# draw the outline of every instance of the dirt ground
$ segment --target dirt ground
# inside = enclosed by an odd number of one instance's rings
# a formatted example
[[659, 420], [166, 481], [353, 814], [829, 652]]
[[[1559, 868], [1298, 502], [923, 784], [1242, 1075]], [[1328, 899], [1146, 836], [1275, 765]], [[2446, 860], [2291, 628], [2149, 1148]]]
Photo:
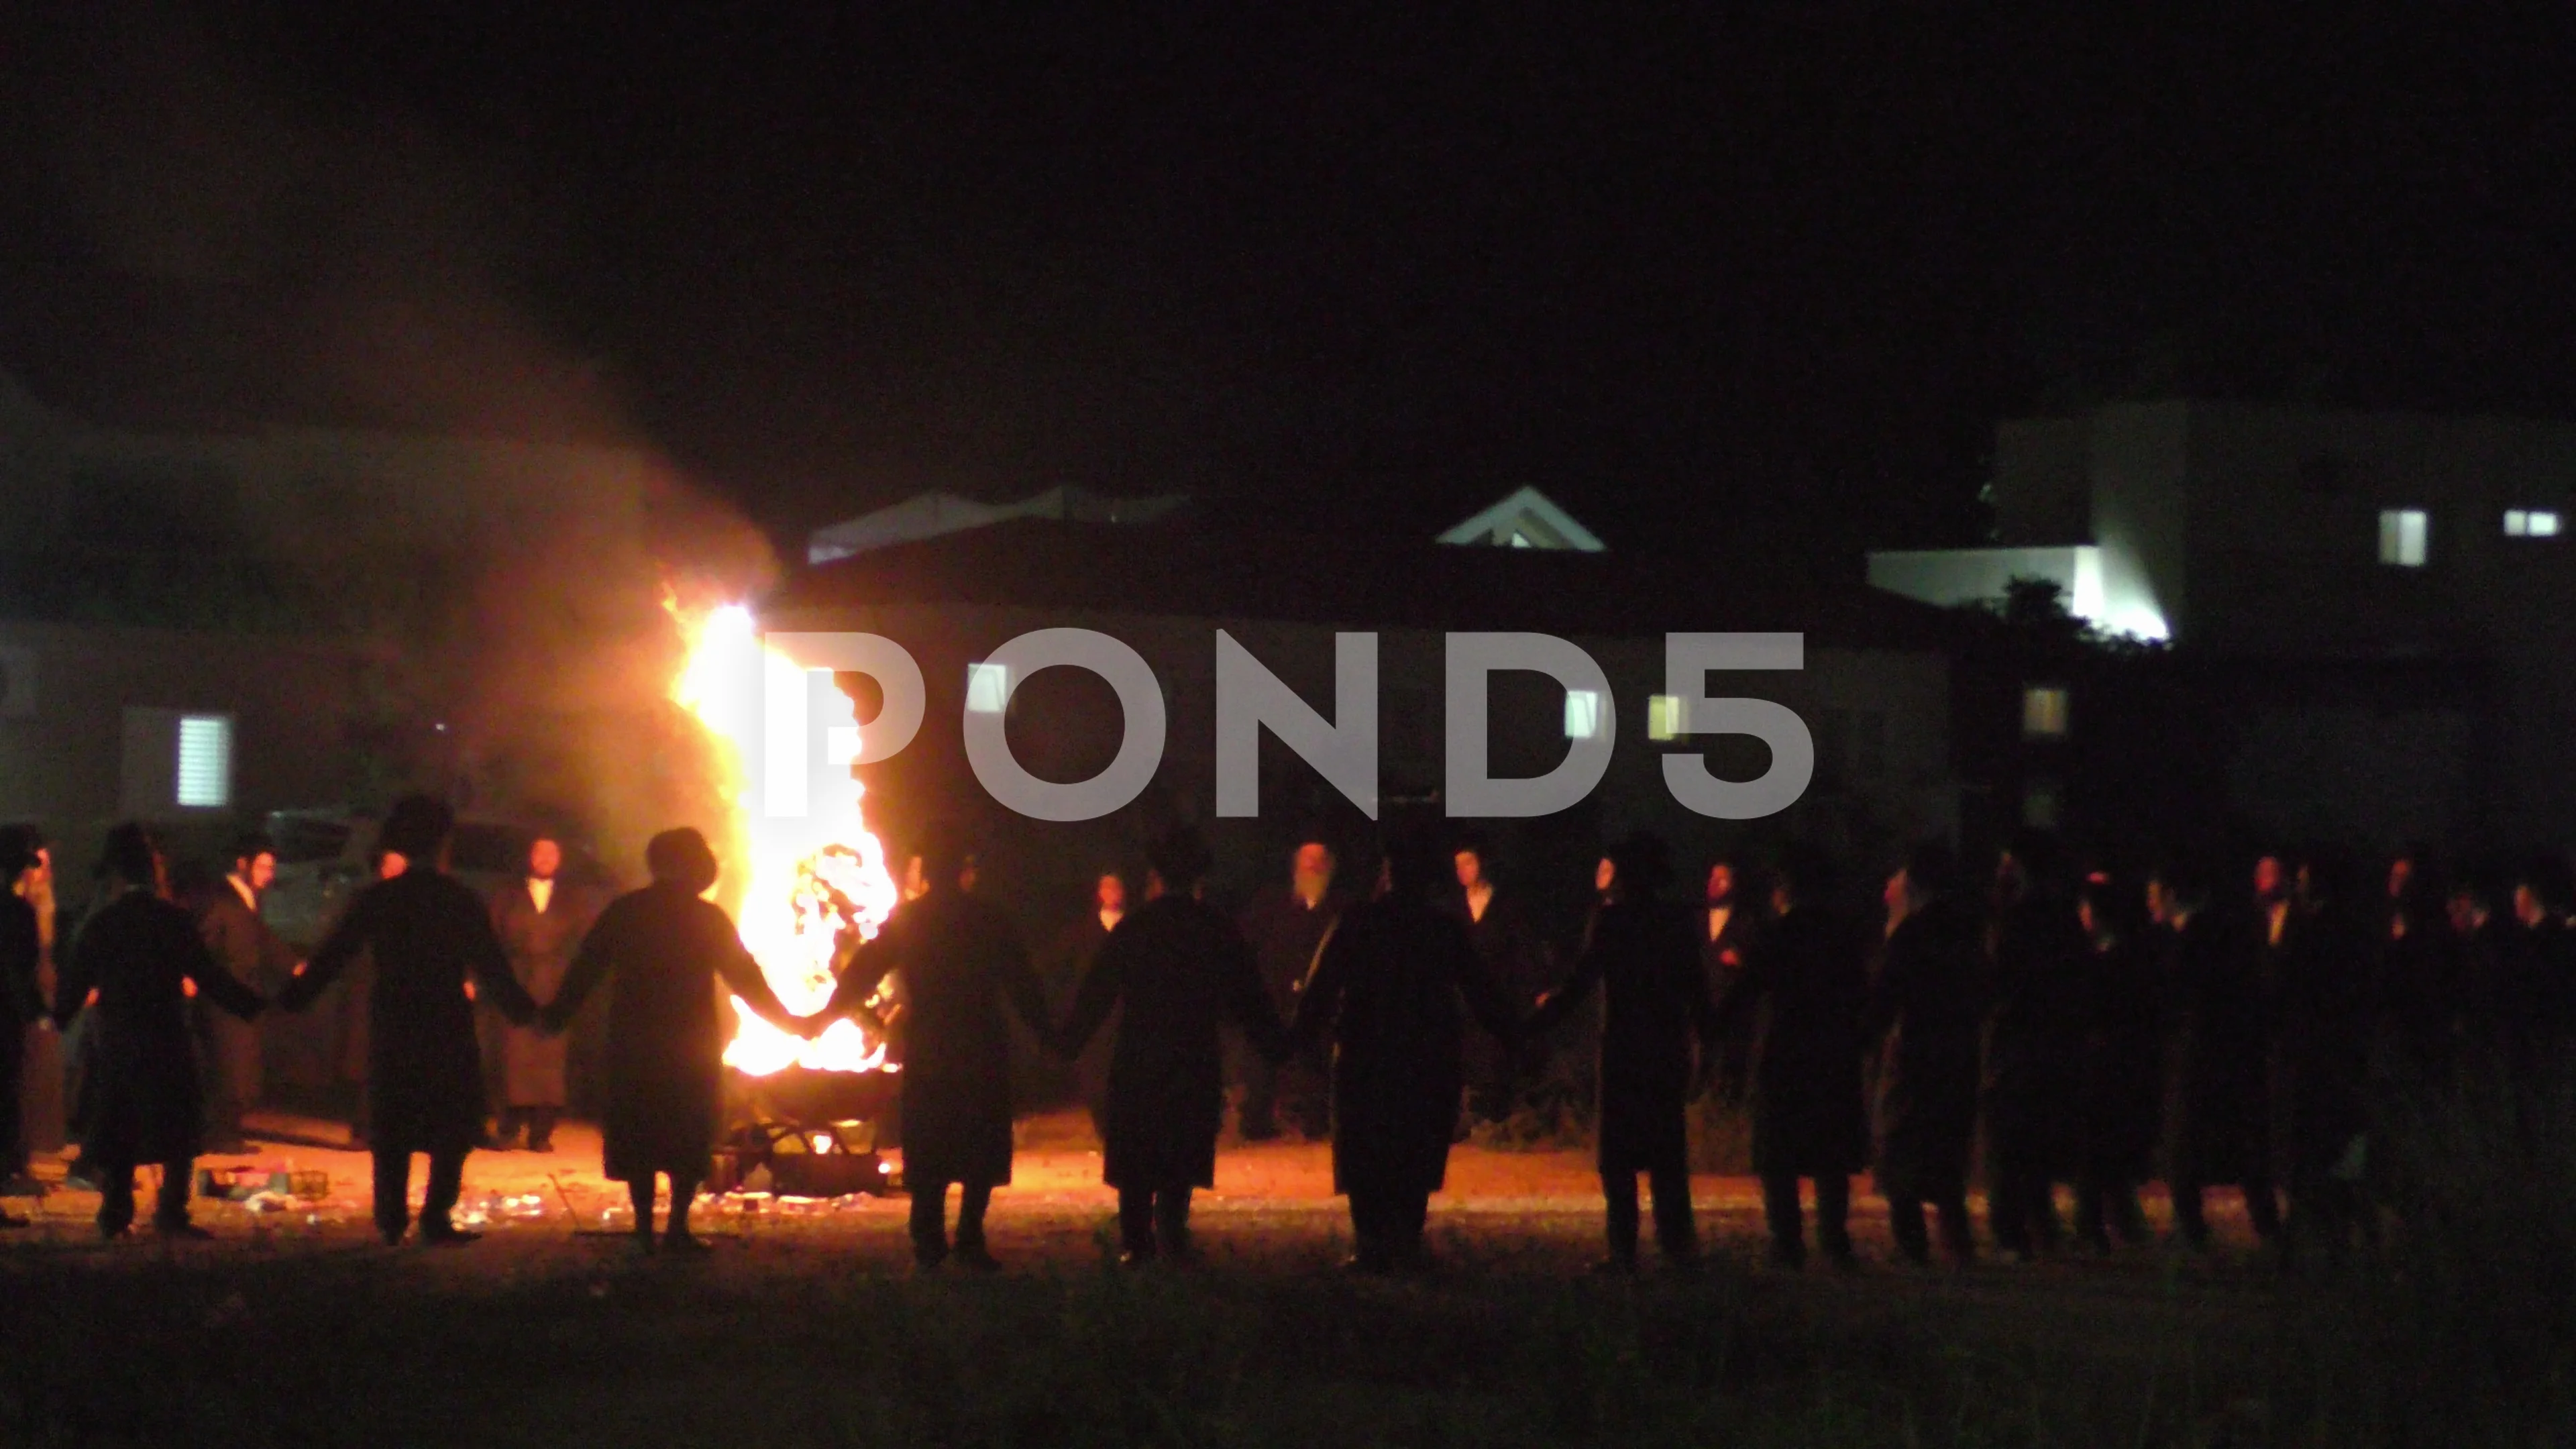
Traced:
[[[1602, 1205], [1587, 1153], [1497, 1152], [1463, 1144], [1451, 1154], [1446, 1191], [1433, 1201], [1432, 1241], [1442, 1259], [1461, 1268], [1574, 1272], [1598, 1255]], [[573, 1122], [558, 1129], [553, 1152], [481, 1151], [468, 1160], [460, 1218], [489, 1237], [448, 1259], [548, 1265], [626, 1252], [631, 1215], [623, 1185], [602, 1178], [597, 1129]], [[1287, 1268], [1328, 1266], [1349, 1252], [1348, 1219], [1332, 1191], [1328, 1149], [1319, 1143], [1228, 1144], [1219, 1153], [1216, 1188], [1199, 1195], [1196, 1222], [1203, 1250], [1216, 1262]], [[253, 1118], [254, 1153], [200, 1160], [199, 1167], [326, 1172], [330, 1190], [320, 1201], [198, 1201], [197, 1219], [217, 1240], [181, 1251], [212, 1256], [366, 1246], [370, 1241], [368, 1157], [346, 1149], [346, 1128], [334, 1121], [269, 1114]], [[1013, 1183], [997, 1194], [988, 1229], [994, 1252], [1011, 1268], [1065, 1268], [1096, 1263], [1107, 1248], [1115, 1197], [1100, 1184], [1098, 1144], [1079, 1112], [1024, 1120]], [[701, 1199], [697, 1225], [731, 1260], [778, 1269], [824, 1254], [840, 1269], [901, 1271], [910, 1261], [901, 1195], [812, 1200], [739, 1194]], [[148, 1228], [126, 1244], [102, 1245], [95, 1237], [96, 1194], [61, 1187], [64, 1163], [46, 1158], [37, 1172], [56, 1186], [44, 1199], [11, 1203], [36, 1223], [0, 1237], [0, 1252], [36, 1250], [106, 1258], [152, 1251]], [[1703, 1239], [1713, 1251], [1754, 1261], [1764, 1245], [1758, 1185], [1751, 1177], [1701, 1176], [1692, 1185]], [[2151, 1289], [2177, 1271], [2168, 1255], [2144, 1249], [2102, 1263], [2081, 1257], [1974, 1275], [2008, 1281], [2040, 1276], [2066, 1287]], [[1853, 1227], [1866, 1265], [1891, 1260], [1883, 1205], [1856, 1179]], [[2189, 1263], [2195, 1278], [2245, 1277], [2240, 1255]], [[2211, 1204], [2222, 1237], [2244, 1239], [2241, 1213], [2230, 1200]], [[2150, 1219], [2165, 1222], [2165, 1204], [2150, 1198]]]

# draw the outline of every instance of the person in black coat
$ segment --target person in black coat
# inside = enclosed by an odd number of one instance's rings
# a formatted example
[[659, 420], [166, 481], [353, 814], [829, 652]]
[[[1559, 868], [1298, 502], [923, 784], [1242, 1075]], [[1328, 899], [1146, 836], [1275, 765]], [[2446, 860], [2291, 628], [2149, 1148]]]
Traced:
[[2510, 896], [2511, 920], [2499, 931], [2494, 1005], [2505, 1067], [2517, 1092], [2530, 1101], [2556, 1094], [2568, 1080], [2567, 1052], [2576, 1041], [2576, 939], [2564, 922], [2570, 892], [2562, 871], [2553, 860], [2531, 859], [2512, 872]]
[[1199, 833], [1184, 827], [1155, 844], [1145, 902], [1110, 932], [1081, 985], [1058, 1045], [1066, 1056], [1078, 1056], [1114, 1009], [1121, 1014], [1109, 1065], [1103, 1180], [1117, 1190], [1124, 1259], [1132, 1264], [1189, 1257], [1189, 1212], [1193, 1189], [1212, 1187], [1224, 1098], [1222, 1023], [1233, 1021], [1267, 1060], [1286, 1055], [1287, 1039], [1239, 930], [1195, 895], [1213, 859]]
[[2285, 1263], [2302, 1242], [2318, 1242], [2338, 1261], [2365, 1217], [2361, 1183], [2366, 1155], [2366, 1098], [2373, 1027], [2377, 1016], [2372, 932], [2351, 888], [2353, 872], [2340, 855], [2322, 850], [2301, 863], [2296, 874], [2295, 905], [2303, 924], [2281, 998], [2280, 1052], [2288, 1088], [2287, 1180], [2289, 1208], [2282, 1244]]
[[[1293, 1016], [1320, 949], [1348, 901], [1334, 885], [1339, 862], [1333, 849], [1319, 840], [1307, 840], [1294, 851], [1290, 883], [1261, 889], [1246, 906], [1239, 923], [1278, 1012]], [[1252, 1052], [1242, 1060], [1238, 1074], [1245, 1088], [1237, 1117], [1240, 1134], [1248, 1142], [1272, 1141], [1281, 1135], [1279, 1119], [1284, 1115], [1310, 1141], [1329, 1132], [1329, 1091], [1302, 1059], [1271, 1065]]]
[[1975, 906], [1958, 891], [1958, 866], [1946, 846], [1924, 845], [1887, 882], [1889, 925], [1872, 983], [1863, 1036], [1879, 1060], [1875, 1091], [1875, 1174], [1877, 1190], [1888, 1201], [1892, 1234], [1903, 1257], [1919, 1265], [1930, 1260], [1925, 1206], [1937, 1209], [1944, 1248], [1959, 1265], [1974, 1259], [1974, 1239], [1964, 1198], [1978, 1112], [1980, 1030], [1984, 1015], [1982, 920]]
[[[24, 1179], [29, 1165], [29, 1148], [22, 1114], [29, 1028], [48, 1014], [41, 981], [43, 950], [40, 921], [32, 904], [13, 892], [0, 888], [0, 1187]], [[32, 828], [17, 826], [0, 829], [0, 881], [14, 882], [35, 866], [42, 841]], [[28, 1226], [26, 1219], [0, 1209], [0, 1230]]]
[[[1103, 872], [1095, 882], [1092, 898], [1083, 913], [1059, 934], [1048, 957], [1047, 987], [1051, 998], [1070, 1005], [1111, 933], [1121, 924], [1129, 908], [1126, 878], [1114, 872]], [[1101, 1041], [1076, 1052], [1070, 1064], [1071, 1075], [1097, 1136], [1105, 1143], [1108, 1132], [1109, 1044]]]
[[1997, 905], [1991, 933], [1993, 1008], [1988, 1022], [1984, 1084], [1990, 1229], [1998, 1250], [2018, 1260], [2057, 1245], [2060, 1233], [2052, 1185], [2075, 1175], [2082, 975], [2089, 948], [2054, 839], [2042, 832], [2024, 831], [2000, 859], [1996, 879]]
[[1486, 1028], [1507, 1039], [1519, 1034], [1516, 1013], [1491, 984], [1462, 927], [1432, 900], [1443, 876], [1441, 855], [1431, 840], [1406, 833], [1390, 842], [1380, 898], [1346, 909], [1318, 956], [1291, 1028], [1292, 1047], [1304, 1048], [1331, 1038], [1334, 1187], [1348, 1198], [1358, 1248], [1349, 1266], [1365, 1272], [1390, 1272], [1419, 1262], [1429, 1196], [1441, 1187], [1461, 1101], [1461, 998]]
[[595, 987], [614, 975], [606, 1039], [607, 1108], [603, 1119], [604, 1177], [628, 1183], [638, 1244], [648, 1251], [654, 1247], [653, 1208], [657, 1174], [668, 1178], [672, 1199], [662, 1246], [680, 1252], [704, 1251], [687, 1226], [696, 1189], [709, 1175], [722, 1106], [724, 1033], [715, 988], [719, 983], [765, 1019], [792, 1033], [809, 1029], [780, 1002], [725, 911], [701, 897], [718, 879], [718, 861], [699, 831], [683, 828], [659, 833], [647, 846], [651, 884], [614, 901], [585, 934], [554, 998], [540, 1013], [537, 1024], [550, 1034], [563, 1032]]
[[1761, 1182], [1773, 1263], [1792, 1269], [1803, 1265], [1806, 1253], [1799, 1187], [1801, 1177], [1815, 1182], [1818, 1246], [1836, 1266], [1850, 1266], [1854, 1257], [1848, 1228], [1850, 1176], [1867, 1163], [1868, 1137], [1863, 1088], [1861, 1028], [1869, 984], [1859, 941], [1822, 901], [1831, 887], [1819, 862], [1792, 858], [1773, 875], [1772, 916], [1717, 1008], [1720, 1042], [1741, 1025], [1748, 1047], [1753, 1166]]
[[1012, 1180], [1013, 1110], [1007, 1002], [1042, 1041], [1051, 1037], [1053, 1021], [1024, 947], [1008, 918], [970, 891], [975, 861], [962, 830], [941, 821], [927, 830], [921, 846], [924, 893], [898, 907], [877, 936], [860, 947], [834, 996], [814, 1025], [857, 1010], [885, 977], [896, 973], [906, 1033], [900, 1102], [906, 1184], [912, 1199], [911, 1232], [917, 1265], [932, 1269], [952, 1257], [944, 1209], [949, 1186], [962, 1189], [953, 1252], [958, 1263], [982, 1270], [997, 1266], [987, 1249], [983, 1224], [994, 1188]]
[[488, 1108], [470, 986], [514, 1024], [531, 1023], [538, 1009], [519, 984], [481, 897], [442, 868], [455, 817], [444, 801], [416, 794], [396, 801], [379, 836], [384, 848], [407, 862], [401, 874], [366, 887], [279, 998], [281, 1006], [297, 1010], [314, 1000], [364, 951], [375, 967], [367, 1017], [367, 1098], [376, 1226], [388, 1244], [400, 1243], [410, 1226], [407, 1198], [412, 1153], [428, 1155], [428, 1178], [419, 1223], [421, 1241], [433, 1245], [462, 1244], [480, 1237], [451, 1223], [466, 1156], [482, 1137]]
[[2079, 1139], [2076, 1181], [2076, 1235], [2079, 1242], [2101, 1254], [2111, 1251], [2113, 1234], [2133, 1247], [2149, 1240], [2137, 1189], [2153, 1172], [2161, 1092], [2160, 992], [2155, 944], [2134, 889], [2124, 890], [2105, 872], [2092, 878], [2078, 896], [2079, 917], [2088, 948], [2082, 965], [2080, 1043], [2076, 1093]]
[[1605, 859], [1602, 901], [1592, 914], [1583, 946], [1567, 982], [1543, 999], [1529, 1026], [1534, 1033], [1551, 1029], [1599, 988], [1604, 998], [1600, 1021], [1597, 1157], [1605, 1198], [1609, 1257], [1599, 1266], [1608, 1271], [1633, 1270], [1639, 1227], [1638, 1175], [1649, 1177], [1659, 1247], [1669, 1265], [1687, 1272], [1697, 1261], [1697, 1244], [1687, 1161], [1686, 1108], [1694, 1076], [1694, 1043], [1713, 1044], [1716, 1022], [1700, 960], [1696, 912], [1660, 898], [1672, 875], [1661, 838], [1641, 832], [1614, 846]]
[[[1750, 891], [1739, 891], [1740, 872], [1734, 860], [1722, 858], [1712, 862], [1704, 885], [1700, 952], [1711, 998], [1723, 1001], [1748, 970], [1755, 944], [1757, 899]], [[1730, 1100], [1741, 1098], [1748, 1088], [1754, 1023], [1749, 1017], [1730, 1021], [1715, 1046], [1716, 1068], [1714, 1074], [1719, 1089]]]
[[2400, 855], [2390, 862], [2384, 897], [2372, 920], [2376, 1051], [2386, 1075], [2407, 1090], [2449, 1082], [2459, 1065], [2468, 1039], [2471, 991], [2463, 972], [2464, 959], [2445, 924], [2446, 888], [2434, 878], [2426, 853], [2418, 848]]
[[124, 1235], [135, 1217], [134, 1170], [138, 1163], [159, 1163], [164, 1172], [153, 1224], [165, 1238], [209, 1237], [189, 1221], [190, 1179], [203, 1136], [203, 1098], [187, 1003], [193, 993], [246, 1021], [266, 1005], [213, 960], [187, 911], [167, 900], [167, 865], [147, 827], [128, 822], [110, 832], [98, 871], [106, 900], [83, 924], [59, 988], [57, 1018], [64, 1021], [96, 992], [88, 1125], [82, 1157], [103, 1189], [97, 1224], [107, 1239]]
[[[1460, 920], [1489, 977], [1506, 999], [1517, 1002], [1533, 998], [1544, 984], [1545, 948], [1513, 895], [1500, 889], [1489, 876], [1489, 850], [1480, 839], [1459, 842], [1452, 855], [1458, 890], [1447, 898], [1447, 908]], [[1516, 1047], [1488, 1038], [1479, 1038], [1466, 1045], [1468, 1118], [1482, 1123], [1508, 1120], [1518, 1105], [1521, 1061]]]
[[2162, 1107], [2162, 1173], [2171, 1195], [2177, 1234], [2195, 1249], [2210, 1241], [2202, 1202], [2207, 1186], [2233, 1183], [2241, 1187], [2249, 1219], [2261, 1240], [2273, 1241], [2280, 1228], [2270, 1168], [2270, 1086], [2267, 1015], [2255, 952], [2269, 934], [2259, 921], [2230, 920], [2212, 906], [2208, 883], [2191, 862], [2182, 859], [2159, 868], [2150, 884], [2150, 906], [2162, 935], [2166, 1058]]

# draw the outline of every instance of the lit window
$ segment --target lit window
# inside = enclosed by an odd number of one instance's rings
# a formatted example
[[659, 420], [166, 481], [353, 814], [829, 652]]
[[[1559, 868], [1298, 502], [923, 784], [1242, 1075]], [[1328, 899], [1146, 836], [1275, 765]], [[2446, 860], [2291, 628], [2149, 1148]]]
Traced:
[[182, 808], [224, 809], [231, 804], [232, 762], [232, 720], [222, 715], [184, 715], [178, 720], [175, 803]]
[[1661, 742], [1674, 740], [1684, 734], [1680, 696], [1657, 694], [1650, 697], [1648, 705], [1647, 733], [1650, 740]]
[[2070, 692], [2062, 686], [2030, 686], [2025, 688], [2023, 704], [2023, 730], [2026, 737], [2041, 738], [2062, 738], [2069, 730]]
[[1566, 696], [1564, 712], [1564, 734], [1567, 739], [1588, 740], [1599, 737], [1602, 720], [1602, 697], [1598, 692], [1587, 690], [1569, 690]]
[[2390, 509], [2379, 513], [2379, 560], [2384, 564], [2403, 567], [2422, 567], [2427, 560], [2428, 515], [2421, 509]]
[[1010, 692], [1007, 665], [978, 662], [970, 665], [966, 706], [969, 713], [998, 714], [1004, 712]]
[[2519, 538], [2546, 538], [2558, 536], [2560, 530], [2560, 515], [2555, 510], [2536, 510], [2513, 509], [2505, 511], [2503, 529], [2505, 536]]
[[2060, 824], [2061, 805], [2060, 788], [2055, 781], [2036, 780], [2029, 783], [2024, 792], [2023, 801], [2023, 824], [2034, 829], [2056, 829]]

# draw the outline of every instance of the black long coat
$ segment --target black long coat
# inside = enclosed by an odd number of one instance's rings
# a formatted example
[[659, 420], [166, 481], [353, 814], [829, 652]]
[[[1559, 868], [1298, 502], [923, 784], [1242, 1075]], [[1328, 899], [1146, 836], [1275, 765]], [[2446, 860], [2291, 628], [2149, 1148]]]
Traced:
[[692, 1181], [707, 1177], [722, 1107], [724, 1034], [717, 992], [719, 982], [774, 1022], [790, 1019], [722, 909], [677, 886], [658, 883], [622, 896], [605, 910], [582, 939], [557, 994], [543, 1014], [543, 1025], [560, 1030], [601, 982], [614, 975], [607, 1021], [603, 1175], [613, 1180], [649, 1182], [657, 1172]]
[[1078, 1054], [1114, 1008], [1120, 1015], [1108, 1073], [1104, 1181], [1112, 1187], [1143, 1189], [1213, 1185], [1216, 1140], [1224, 1111], [1221, 1023], [1233, 1021], [1266, 1056], [1284, 1056], [1287, 1039], [1239, 930], [1198, 900], [1168, 894], [1128, 914], [1106, 938], [1079, 990], [1061, 1042], [1067, 1054]]
[[[1725, 904], [1728, 914], [1722, 929], [1710, 935], [1715, 907], [1703, 903], [1693, 910], [1703, 969], [1712, 1000], [1724, 1001], [1749, 972], [1753, 955], [1761, 946], [1751, 903], [1738, 898]], [[1750, 1014], [1728, 1017], [1713, 1048], [1718, 1058], [1718, 1076], [1729, 1094], [1748, 1089], [1757, 1023]]]
[[2494, 934], [2493, 1008], [2504, 1065], [2520, 1090], [2553, 1089], [2569, 1069], [2564, 1059], [2568, 1044], [2576, 1039], [2576, 937], [2555, 919], [2545, 918], [2535, 926], [2506, 921]]
[[2280, 1079], [2287, 1083], [2286, 1175], [2304, 1182], [2333, 1171], [2367, 1124], [2366, 1102], [2377, 983], [2371, 960], [2373, 945], [2359, 919], [2330, 907], [2308, 916], [2279, 999], [2277, 1045]]
[[2156, 936], [2133, 938], [2106, 937], [2090, 945], [2083, 962], [2082, 1050], [2079, 1068], [2080, 1167], [2101, 1182], [2136, 1184], [2151, 1176], [2159, 1135], [2163, 1075], [2162, 1006]]
[[1694, 1041], [1713, 1042], [1716, 1023], [1699, 952], [1698, 912], [1660, 901], [1625, 901], [1602, 906], [1594, 913], [1572, 974], [1530, 1023], [1534, 1032], [1550, 1029], [1597, 988], [1601, 990], [1597, 1155], [1603, 1173], [1687, 1170], [1686, 1109], [1693, 1077]]
[[1517, 1034], [1516, 1013], [1490, 981], [1459, 923], [1427, 902], [1392, 897], [1348, 908], [1319, 955], [1299, 1002], [1291, 1037], [1298, 1047], [1332, 1038], [1333, 1156], [1337, 1193], [1432, 1193], [1441, 1187], [1459, 1110], [1462, 1077], [1460, 997], [1488, 1029], [1507, 1038]]
[[1884, 1197], [1935, 1200], [1964, 1192], [1978, 1113], [1983, 986], [1983, 933], [1976, 913], [1956, 895], [1937, 898], [1909, 914], [1885, 941], [1872, 985], [1863, 1039], [1876, 1045], [1879, 1071], [1875, 1085], [1875, 1177]]
[[311, 1002], [364, 951], [373, 961], [374, 979], [367, 998], [367, 1088], [372, 1140], [387, 1147], [434, 1152], [467, 1151], [480, 1138], [487, 1110], [474, 1015], [465, 987], [470, 976], [484, 1000], [516, 1024], [532, 1020], [537, 1009], [515, 978], [482, 901], [470, 888], [436, 869], [416, 864], [400, 876], [367, 886], [278, 1000], [290, 1010]]
[[[1095, 906], [1061, 931], [1048, 955], [1044, 982], [1052, 999], [1066, 1002], [1068, 1013], [1110, 933]], [[1092, 1041], [1074, 1046], [1071, 1053], [1071, 1076], [1096, 1129], [1105, 1139], [1111, 1054], [1109, 1041]]]
[[2074, 902], [2055, 894], [2036, 894], [2008, 904], [1996, 914], [1993, 950], [1993, 1005], [1988, 1025], [1984, 1090], [1990, 1152], [1999, 1163], [2071, 1177], [2081, 1146], [2080, 1094], [2085, 970], [2089, 949]]
[[2253, 948], [2257, 937], [2211, 912], [2191, 915], [2180, 929], [2163, 928], [2167, 1019], [2163, 1111], [2162, 1175], [2169, 1184], [2239, 1184], [2249, 1175], [2268, 1180], [2271, 1169], [2271, 1085], [2268, 1014]]
[[861, 947], [828, 1011], [852, 1010], [889, 973], [899, 974], [905, 1035], [901, 1106], [906, 1181], [914, 1186], [955, 1182], [991, 1187], [1011, 1181], [1013, 1110], [1006, 998], [1031, 1030], [1044, 1038], [1052, 1026], [1039, 982], [1016, 933], [1004, 916], [969, 893], [941, 888], [898, 908], [877, 936]]
[[[545, 911], [538, 911], [525, 881], [515, 882], [496, 893], [491, 902], [492, 922], [511, 963], [513, 973], [531, 999], [550, 1002], [562, 992], [574, 954], [593, 922], [587, 894], [566, 881], [555, 881]], [[505, 1027], [499, 1054], [506, 1107], [561, 1107], [569, 1103], [569, 1038], [526, 1026]]]
[[130, 890], [95, 912], [83, 925], [58, 988], [56, 1018], [66, 1024], [95, 988], [98, 996], [91, 1020], [91, 1052], [86, 1092], [84, 1150], [104, 1161], [183, 1164], [198, 1153], [202, 1140], [202, 1098], [186, 988], [192, 982], [202, 998], [246, 1021], [266, 1004], [216, 963], [188, 912], [143, 890]]
[[1798, 906], [1776, 920], [1747, 954], [1718, 1008], [1719, 1040], [1730, 1040], [1740, 1025], [1745, 1033], [1751, 1094], [1751, 1152], [1755, 1172], [1809, 1177], [1850, 1175], [1867, 1163], [1868, 1137], [1864, 1098], [1862, 1024], [1869, 988], [1860, 945], [1839, 921], [1817, 906]]
[[2473, 1020], [2473, 984], [2469, 978], [2470, 958], [2437, 909], [2427, 902], [2393, 900], [2376, 918], [2374, 1003], [2378, 1017], [2374, 1033], [2388, 1069], [2404, 1080], [2443, 1081], [2459, 1066]]
[[[228, 882], [217, 885], [213, 897], [197, 917], [198, 929], [215, 960], [234, 980], [255, 994], [277, 990], [288, 978], [295, 963], [293, 952]], [[216, 1084], [236, 1102], [247, 1106], [259, 1098], [263, 1075], [262, 1045], [256, 1026], [227, 1012], [201, 1008], [198, 1014]]]

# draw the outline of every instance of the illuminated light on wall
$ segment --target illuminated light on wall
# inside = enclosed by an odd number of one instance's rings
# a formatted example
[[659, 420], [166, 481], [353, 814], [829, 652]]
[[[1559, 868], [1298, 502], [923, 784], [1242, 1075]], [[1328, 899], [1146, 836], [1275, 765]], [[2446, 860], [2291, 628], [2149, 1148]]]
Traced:
[[966, 706], [968, 712], [979, 714], [999, 714], [1004, 712], [1010, 692], [1007, 665], [978, 662], [969, 666]]
[[1873, 551], [1869, 556], [1869, 582], [1875, 587], [1944, 607], [2000, 603], [2015, 579], [2039, 579], [2058, 584], [2068, 611], [2100, 631], [2145, 642], [2165, 642], [2172, 632], [2144, 568], [2127, 547], [2086, 545], [1917, 551]]
[[1567, 739], [1590, 740], [1600, 737], [1602, 721], [1602, 698], [1598, 692], [1590, 690], [1568, 690], [1564, 710], [1564, 734]]
[[2379, 513], [2379, 561], [2386, 565], [2401, 567], [2422, 567], [2426, 564], [2429, 528], [2428, 514], [2422, 509], [2386, 509]]
[[2518, 538], [2549, 538], [2558, 536], [2561, 528], [2560, 514], [2554, 510], [2509, 509], [2505, 511], [2503, 518], [2503, 531], [2506, 536]]
[[2070, 691], [2063, 686], [2033, 685], [2025, 688], [2023, 698], [2023, 734], [2032, 738], [2062, 738], [2069, 733], [2071, 708]]
[[1649, 697], [1647, 716], [1647, 733], [1650, 740], [1658, 742], [1668, 742], [1681, 737], [1686, 733], [1682, 720], [1682, 703], [1679, 695], [1657, 694]]

